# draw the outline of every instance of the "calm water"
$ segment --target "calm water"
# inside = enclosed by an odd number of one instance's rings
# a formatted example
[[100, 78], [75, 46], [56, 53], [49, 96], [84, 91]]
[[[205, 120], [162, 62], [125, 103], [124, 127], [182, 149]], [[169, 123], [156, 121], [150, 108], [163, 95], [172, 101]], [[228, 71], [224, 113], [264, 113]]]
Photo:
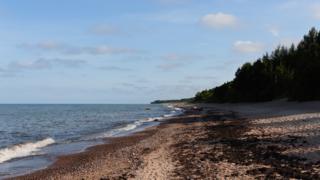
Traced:
[[164, 105], [0, 105], [0, 179], [4, 177], [25, 173], [47, 166], [59, 155], [81, 151], [88, 147], [102, 142], [102, 138], [123, 135], [127, 133], [133, 132], [148, 126], [156, 124], [155, 119], [161, 119], [170, 116], [179, 114], [181, 110], [177, 108], [162, 106]]

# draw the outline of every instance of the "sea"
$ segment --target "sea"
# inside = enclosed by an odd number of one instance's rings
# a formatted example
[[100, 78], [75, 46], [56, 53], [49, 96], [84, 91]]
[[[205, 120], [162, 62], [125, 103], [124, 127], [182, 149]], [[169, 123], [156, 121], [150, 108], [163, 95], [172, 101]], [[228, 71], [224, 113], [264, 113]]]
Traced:
[[14, 176], [21, 175], [45, 168], [54, 162], [58, 156], [70, 154], [84, 151], [86, 148], [106, 142], [105, 140], [109, 137], [124, 136], [158, 124], [165, 119], [181, 114], [183, 110], [172, 106], [160, 105], [63, 105], [15, 105], [0, 105], [0, 179]]

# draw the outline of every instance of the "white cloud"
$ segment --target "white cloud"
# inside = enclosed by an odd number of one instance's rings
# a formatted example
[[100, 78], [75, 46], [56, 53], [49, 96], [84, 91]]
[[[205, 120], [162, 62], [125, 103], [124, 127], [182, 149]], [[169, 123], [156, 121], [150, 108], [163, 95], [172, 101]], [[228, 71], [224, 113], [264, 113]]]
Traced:
[[9, 63], [5, 68], [1, 68], [1, 73], [4, 74], [8, 74], [13, 75], [19, 72], [29, 71], [34, 70], [41, 70], [50, 69], [55, 67], [72, 68], [76, 68], [86, 64], [86, 61], [82, 60], [66, 59], [62, 59], [56, 58], [52, 59], [41, 58], [31, 61], [14, 61]]
[[81, 47], [77, 49], [75, 49], [75, 53], [84, 54], [98, 55], [107, 54], [121, 54], [132, 53], [136, 52], [136, 50], [128, 48], [120, 48], [112, 47], [105, 45], [100, 45], [102, 46], [90, 47]]
[[66, 48], [66, 45], [59, 43], [51, 41], [45, 41], [41, 42], [33, 44], [26, 43], [18, 45], [18, 47], [23, 48], [32, 49], [30, 48], [45, 50], [49, 51], [49, 50], [53, 51], [61, 49]]
[[43, 59], [37, 59], [39, 60], [24, 62], [20, 62], [16, 61], [9, 63], [8, 68], [8, 70], [13, 71], [30, 70], [34, 70], [49, 69], [51, 67], [51, 63], [47, 60]]
[[45, 42], [43, 42], [36, 45], [40, 48], [51, 50], [59, 48], [64, 45], [60, 44], [59, 44], [55, 42], [47, 41]]
[[208, 27], [213, 28], [218, 28], [235, 27], [237, 24], [237, 19], [234, 15], [222, 13], [220, 11], [219, 13], [213, 14], [208, 14], [202, 17], [200, 21], [202, 24]]
[[31, 44], [23, 44], [18, 46], [23, 48], [30, 49], [35, 49], [45, 51], [51, 51], [63, 54], [72, 55], [86, 54], [93, 55], [98, 55], [119, 54], [129, 54], [138, 52], [137, 50], [129, 48], [115, 47], [110, 46], [106, 45], [90, 46], [74, 46], [66, 44], [53, 42], [39, 42], [41, 43]]
[[241, 53], [252, 53], [259, 52], [263, 50], [264, 46], [263, 44], [257, 42], [247, 41], [236, 41], [233, 45], [234, 50]]
[[87, 63], [85, 60], [81, 60], [69, 59], [61, 59], [58, 58], [54, 59], [48, 59], [48, 61], [51, 61], [53, 65], [57, 65], [62, 66], [68, 68], [77, 68]]

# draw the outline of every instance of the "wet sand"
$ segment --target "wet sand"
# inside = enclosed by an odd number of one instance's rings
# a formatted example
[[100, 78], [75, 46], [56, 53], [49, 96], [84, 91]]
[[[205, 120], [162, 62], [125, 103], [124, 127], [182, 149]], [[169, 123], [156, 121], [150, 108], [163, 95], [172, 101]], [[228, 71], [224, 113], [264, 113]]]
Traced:
[[195, 110], [192, 105], [183, 105], [187, 112], [180, 117], [173, 118], [156, 126], [130, 136], [108, 139], [109, 143], [93, 147], [82, 153], [59, 157], [55, 163], [46, 169], [35, 172], [27, 175], [14, 178], [15, 179], [254, 179], [258, 178], [281, 179], [320, 179], [320, 129], [320, 103], [316, 102], [310, 103], [291, 103], [277, 102], [254, 104], [239, 104], [235, 105], [227, 104], [222, 105], [214, 104], [198, 104]]

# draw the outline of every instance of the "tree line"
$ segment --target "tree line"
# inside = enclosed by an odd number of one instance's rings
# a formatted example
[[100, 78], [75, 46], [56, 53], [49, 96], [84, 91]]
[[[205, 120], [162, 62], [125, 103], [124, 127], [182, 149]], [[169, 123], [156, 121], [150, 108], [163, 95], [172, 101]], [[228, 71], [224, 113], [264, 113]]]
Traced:
[[197, 93], [193, 100], [196, 102], [215, 102], [219, 103], [230, 102], [258, 102], [269, 101], [277, 99], [286, 98], [293, 101], [301, 101], [320, 100], [320, 32], [316, 28], [312, 28], [307, 35], [306, 34], [297, 46], [293, 44], [289, 47], [279, 46], [274, 51], [269, 54], [267, 53], [252, 63], [245, 63], [236, 71], [234, 79], [219, 86], [212, 89], [205, 90]]

